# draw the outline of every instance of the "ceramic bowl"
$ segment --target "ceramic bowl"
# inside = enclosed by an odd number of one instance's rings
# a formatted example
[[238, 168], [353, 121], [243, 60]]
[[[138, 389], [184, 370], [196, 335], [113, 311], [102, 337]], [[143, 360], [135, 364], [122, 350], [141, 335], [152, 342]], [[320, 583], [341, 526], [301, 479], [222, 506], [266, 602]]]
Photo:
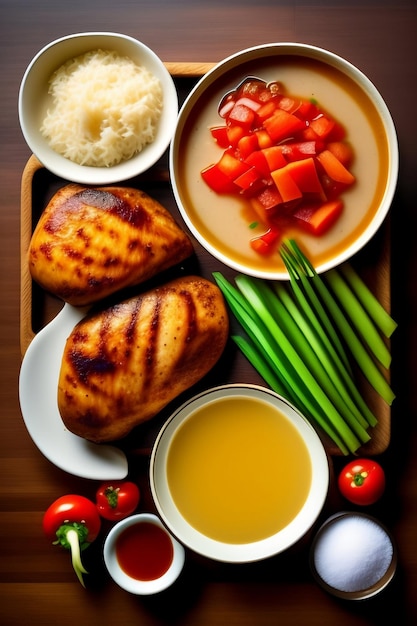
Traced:
[[309, 45], [297, 43], [272, 43], [243, 50], [223, 60], [211, 69], [195, 86], [181, 108], [170, 152], [170, 171], [175, 197], [184, 220], [200, 244], [218, 260], [239, 272], [268, 279], [287, 279], [288, 275], [278, 253], [268, 256], [263, 256], [252, 250], [249, 244], [251, 238], [266, 231], [260, 224], [253, 229], [259, 218], [247, 201], [235, 195], [221, 195], [211, 190], [201, 178], [201, 171], [219, 160], [224, 150], [218, 146], [211, 136], [209, 128], [224, 125], [224, 121], [218, 114], [219, 104], [226, 93], [234, 89], [248, 76], [258, 77], [267, 83], [277, 81], [282, 84], [287, 94], [315, 101], [345, 128], [347, 139], [353, 148], [354, 158], [350, 168], [357, 182], [342, 194], [344, 206], [342, 214], [334, 225], [321, 237], [296, 230], [292, 233], [311, 260], [319, 273], [336, 266], [356, 254], [375, 234], [383, 222], [390, 208], [396, 187], [398, 172], [398, 145], [394, 123], [384, 100], [372, 82], [354, 65], [332, 52]]
[[162, 428], [153, 447], [150, 464], [150, 482], [153, 498], [159, 515], [172, 534], [183, 544], [195, 552], [213, 560], [232, 563], [259, 561], [282, 552], [303, 538], [310, 530], [321, 511], [327, 496], [329, 477], [328, 459], [322, 443], [310, 423], [285, 400], [270, 390], [254, 385], [232, 384], [211, 389], [196, 396], [184, 404], [170, 417]]
[[[110, 32], [84, 32], [63, 37], [48, 44], [36, 54], [25, 71], [20, 87], [18, 105], [20, 125], [25, 139], [32, 152], [47, 169], [61, 178], [82, 184], [103, 185], [132, 178], [147, 170], [161, 157], [168, 147], [174, 133], [178, 112], [178, 99], [176, 89], [171, 76], [160, 58], [144, 44], [129, 36]], [[113, 51], [122, 56], [128, 57], [145, 68], [160, 80], [163, 92], [163, 110], [158, 124], [156, 138], [133, 157], [111, 167], [98, 167], [79, 165], [54, 151], [43, 136], [40, 129], [45, 112], [50, 76], [67, 61], [90, 51], [99, 50]]]
[[[177, 579], [182, 571], [185, 559], [184, 547], [169, 534], [159, 518], [155, 515], [150, 513], [141, 513], [127, 517], [114, 525], [107, 536], [104, 545], [104, 561], [110, 576], [121, 588], [130, 593], [138, 595], [149, 595], [158, 593], [170, 587]], [[166, 543], [171, 552], [171, 556], [164, 567], [159, 570], [155, 565], [155, 570], [147, 571], [146, 578], [141, 579], [132, 574], [131, 570], [121, 567], [123, 562], [118, 552], [120, 548], [119, 542], [126, 532], [139, 531], [149, 524], [156, 528], [158, 532], [163, 533], [162, 538], [158, 536], [154, 539], [142, 540], [147, 542], [145, 547], [153, 546], [155, 540], [155, 554], [151, 549], [144, 554], [140, 549], [143, 544], [130, 544], [129, 551], [133, 561], [139, 563], [140, 571], [148, 568], [143, 559], [154, 562], [159, 558], [160, 546]]]

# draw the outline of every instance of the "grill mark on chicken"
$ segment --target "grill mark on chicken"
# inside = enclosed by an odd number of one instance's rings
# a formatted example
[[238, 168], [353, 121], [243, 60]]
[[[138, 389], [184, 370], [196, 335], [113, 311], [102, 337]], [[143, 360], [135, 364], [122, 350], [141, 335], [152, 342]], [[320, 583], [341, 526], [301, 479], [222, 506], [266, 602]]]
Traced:
[[94, 391], [97, 385], [90, 385], [88, 381], [89, 377], [93, 374], [108, 374], [113, 373], [115, 369], [115, 365], [109, 360], [105, 354], [99, 354], [93, 357], [86, 357], [81, 350], [73, 350], [69, 356], [69, 358], [73, 367], [77, 377], [84, 385], [88, 386]]
[[123, 305], [116, 305], [109, 310], [107, 315], [103, 319], [98, 335], [99, 339], [98, 342], [97, 353], [94, 357], [86, 356], [82, 350], [83, 344], [88, 345], [90, 338], [88, 334], [74, 331], [74, 345], [82, 347], [74, 349], [69, 352], [68, 357], [73, 367], [77, 379], [81, 381], [84, 385], [95, 391], [97, 385], [92, 385], [89, 381], [90, 376], [103, 375], [111, 375], [118, 369], [122, 369], [127, 367], [127, 362], [131, 355], [132, 351], [132, 346], [135, 341], [137, 319], [141, 308], [141, 301], [138, 300], [131, 312], [129, 323], [126, 324], [125, 337], [125, 343], [126, 347], [123, 352], [117, 352], [109, 353], [108, 348], [109, 343], [107, 338], [111, 331], [113, 319], [118, 316], [119, 312], [123, 309]]
[[181, 290], [180, 295], [184, 300], [186, 305], [187, 315], [187, 321], [186, 319], [187, 327], [186, 342], [190, 343], [196, 335], [197, 331], [196, 324], [196, 311], [192, 296], [189, 291]]
[[160, 329], [161, 297], [160, 299], [159, 293], [155, 300], [150, 323], [150, 325], [145, 353], [144, 365], [142, 377], [142, 382], [144, 393], [144, 397], [148, 398], [148, 390], [154, 374], [155, 366], [155, 358], [157, 342]]
[[[69, 213], [78, 212], [84, 207], [93, 207], [114, 215], [126, 222], [137, 228], [141, 228], [150, 220], [147, 212], [138, 199], [133, 205], [124, 200], [116, 191], [112, 193], [99, 189], [84, 189], [66, 199], [55, 212], [50, 215], [44, 226], [45, 231], [51, 234], [58, 232], [62, 227]], [[82, 228], [77, 232], [77, 236], [83, 237]], [[100, 224], [97, 224], [97, 228], [100, 229]], [[132, 194], [126, 194], [128, 198]]]
[[132, 346], [136, 339], [137, 320], [139, 316], [143, 301], [139, 299], [135, 302], [135, 304], [130, 317], [129, 323], [127, 324], [125, 336], [126, 336], [126, 345], [130, 347], [126, 349], [130, 351], [125, 355], [127, 356], [131, 354], [131, 350]]
[[97, 385], [91, 383], [89, 378], [93, 375], [112, 375], [115, 371], [115, 365], [108, 356], [106, 349], [106, 330], [109, 326], [108, 318], [104, 318], [103, 323], [100, 329], [97, 353], [93, 356], [88, 356], [83, 352], [83, 347], [88, 344], [90, 338], [88, 333], [75, 331], [74, 338], [74, 347], [68, 354], [68, 358], [72, 365], [75, 380], [80, 382], [88, 389], [95, 392]]

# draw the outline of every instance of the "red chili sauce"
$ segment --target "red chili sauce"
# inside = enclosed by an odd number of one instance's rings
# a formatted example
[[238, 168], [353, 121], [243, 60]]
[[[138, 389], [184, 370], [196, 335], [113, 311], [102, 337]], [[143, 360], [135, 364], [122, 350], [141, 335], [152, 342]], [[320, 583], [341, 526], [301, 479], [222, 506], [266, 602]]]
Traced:
[[126, 574], [138, 580], [147, 581], [154, 580], [162, 576], [169, 568], [173, 559], [173, 545], [171, 540], [167, 533], [159, 526], [150, 522], [142, 522], [129, 527], [121, 533], [116, 543], [116, 555], [120, 566]]

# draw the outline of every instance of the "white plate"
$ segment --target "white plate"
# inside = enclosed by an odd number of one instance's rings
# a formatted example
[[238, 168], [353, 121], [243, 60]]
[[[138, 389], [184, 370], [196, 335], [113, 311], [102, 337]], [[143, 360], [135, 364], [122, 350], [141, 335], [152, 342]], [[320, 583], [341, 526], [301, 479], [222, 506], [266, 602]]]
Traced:
[[102, 480], [113, 480], [126, 478], [128, 470], [128, 461], [123, 451], [111, 445], [95, 444], [75, 435], [67, 430], [60, 416], [57, 403], [57, 388], [62, 355], [66, 340], [74, 326], [85, 314], [85, 309], [81, 309], [65, 304], [57, 317], [37, 334], [26, 351], [21, 368], [19, 382], [19, 395], [22, 415], [29, 434], [37, 447], [46, 458], [58, 467], [71, 474], [89, 479]]

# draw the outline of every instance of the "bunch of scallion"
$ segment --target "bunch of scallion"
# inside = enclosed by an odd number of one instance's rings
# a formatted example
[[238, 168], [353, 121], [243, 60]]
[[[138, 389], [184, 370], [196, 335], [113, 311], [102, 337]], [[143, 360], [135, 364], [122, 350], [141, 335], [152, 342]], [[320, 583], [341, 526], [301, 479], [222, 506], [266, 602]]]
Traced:
[[396, 327], [396, 323], [367, 287], [349, 263], [319, 275], [293, 239], [282, 243], [280, 253], [289, 274], [289, 281], [270, 282], [245, 275], [237, 275], [234, 286], [219, 272], [214, 272], [213, 276], [235, 317], [244, 331], [245, 335], [233, 335], [232, 339], [270, 387], [293, 403], [296, 408], [308, 418], [316, 422], [338, 447], [343, 454], [354, 453], [371, 438], [369, 430], [377, 424], [377, 418], [368, 406], [358, 388], [352, 369], [354, 360], [370, 384], [389, 406], [395, 397], [384, 373], [390, 367], [391, 357], [385, 338], [389, 338]]

